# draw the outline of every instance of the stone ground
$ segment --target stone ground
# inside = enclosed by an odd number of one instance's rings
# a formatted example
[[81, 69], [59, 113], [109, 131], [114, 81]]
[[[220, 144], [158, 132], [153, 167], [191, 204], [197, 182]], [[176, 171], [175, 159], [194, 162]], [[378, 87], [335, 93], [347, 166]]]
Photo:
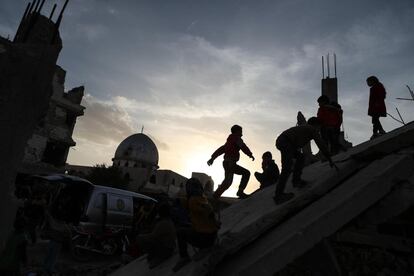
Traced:
[[[79, 275], [86, 276], [90, 276], [107, 275], [117, 269], [122, 265], [122, 256], [105, 256], [92, 253], [88, 261], [79, 261], [74, 259], [69, 249], [63, 248], [60, 254], [55, 268], [57, 272], [56, 275], [60, 275], [64, 276], [68, 275], [75, 276]], [[25, 276], [30, 272], [41, 273], [44, 256], [45, 256], [47, 251], [48, 241], [41, 240], [34, 244], [29, 244], [27, 249], [28, 261], [28, 265], [26, 269], [23, 270]]]
[[[334, 244], [334, 251], [340, 265], [343, 270], [343, 275], [354, 276], [410, 276], [414, 275], [414, 255], [410, 254], [402, 254], [400, 253], [378, 248], [357, 246], [342, 244]], [[303, 264], [303, 262], [299, 258], [288, 265], [282, 270], [278, 272], [275, 276], [314, 276], [310, 268]]]

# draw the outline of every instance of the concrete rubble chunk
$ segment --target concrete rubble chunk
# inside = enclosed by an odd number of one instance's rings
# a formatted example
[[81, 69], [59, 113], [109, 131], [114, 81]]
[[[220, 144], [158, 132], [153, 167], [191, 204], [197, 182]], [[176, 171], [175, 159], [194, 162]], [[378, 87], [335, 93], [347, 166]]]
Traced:
[[217, 267], [215, 274], [220, 275], [233, 272], [230, 274], [251, 275], [255, 272], [261, 275], [271, 275], [310, 249], [325, 237], [328, 237], [390, 192], [395, 184], [413, 174], [411, 169], [414, 165], [413, 155], [405, 155], [393, 154], [372, 163], [354, 175], [335, 189], [324, 196], [278, 227], [274, 228], [259, 239], [253, 244], [239, 253], [234, 261], [226, 260], [221, 267]]
[[414, 124], [411, 123], [374, 140], [364, 143], [334, 157], [340, 171], [329, 168], [327, 163], [316, 162], [304, 169], [303, 178], [310, 182], [309, 186], [299, 190], [288, 185], [287, 192], [295, 192], [295, 199], [276, 207], [272, 199], [275, 187], [270, 187], [256, 193], [250, 197], [237, 203], [222, 211], [222, 226], [219, 232], [219, 242], [208, 256], [200, 261], [191, 263], [175, 274], [170, 270], [179, 257], [174, 256], [160, 266], [149, 271], [146, 261], [141, 258], [118, 270], [112, 275], [128, 275], [134, 271], [139, 271], [144, 275], [205, 275], [211, 273], [215, 275], [228, 274], [249, 275], [254, 274], [271, 275], [314, 246], [324, 238], [336, 232], [341, 227], [368, 209], [391, 192], [394, 186], [410, 178], [413, 173], [414, 162], [413, 157], [414, 151], [411, 147], [414, 142]]

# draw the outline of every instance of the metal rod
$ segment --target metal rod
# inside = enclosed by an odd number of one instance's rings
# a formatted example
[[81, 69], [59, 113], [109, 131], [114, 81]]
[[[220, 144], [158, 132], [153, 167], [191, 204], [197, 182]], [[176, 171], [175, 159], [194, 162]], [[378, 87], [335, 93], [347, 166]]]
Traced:
[[398, 97], [395, 99], [402, 100], [414, 101], [414, 99], [404, 98], [398, 98]]
[[53, 44], [54, 43], [60, 26], [62, 19], [64, 11], [65, 10], [69, 0], [66, 0], [60, 13], [56, 23], [55, 24], [55, 31], [52, 37], [51, 44]]
[[52, 20], [53, 15], [57, 6], [57, 4], [55, 3], [50, 14], [49, 19], [50, 20]]
[[330, 75], [330, 71], [329, 56], [329, 52], [327, 55], [327, 68], [328, 76], [327, 76], [329, 79]]
[[29, 16], [33, 9], [35, 4], [36, 0], [34, 0], [31, 4], [31, 5], [28, 12], [27, 16]]
[[324, 56], [322, 56], [322, 78], [324, 79], [325, 78], [324, 71]]
[[16, 33], [14, 37], [13, 42], [15, 42], [21, 31], [22, 25], [30, 8], [31, 4], [30, 1], [27, 5], [23, 15], [17, 29]]
[[40, 13], [42, 9], [45, 2], [45, 0], [42, 0], [42, 1], [38, 10], [38, 13]]
[[336, 58], [336, 54], [335, 53], [333, 54], [334, 58], [334, 67], [335, 79], [337, 77], [337, 73]]
[[29, 8], [30, 10], [31, 3], [29, 2], [26, 7], [22, 20], [23, 22], [24, 18], [28, 15]]
[[408, 85], [406, 85], [413, 99], [414, 101], [414, 93]]
[[36, 0], [36, 5], [33, 11], [35, 14], [37, 11], [41, 0]]
[[405, 124], [390, 114], [388, 113], [386, 114], [389, 116], [394, 120], [402, 124]]
[[22, 42], [26, 42], [27, 39], [33, 27], [37, 21], [38, 17], [38, 13], [36, 13], [36, 11], [40, 2], [40, 0], [36, 1], [36, 5], [31, 16], [28, 21], [28, 25], [25, 33], [24, 34]]
[[397, 112], [400, 118], [402, 123], [405, 125], [405, 123], [397, 107], [396, 108]]
[[66, 0], [61, 11], [59, 15], [57, 24], [59, 24], [59, 26], [62, 19], [64, 11], [65, 10], [69, 0]]

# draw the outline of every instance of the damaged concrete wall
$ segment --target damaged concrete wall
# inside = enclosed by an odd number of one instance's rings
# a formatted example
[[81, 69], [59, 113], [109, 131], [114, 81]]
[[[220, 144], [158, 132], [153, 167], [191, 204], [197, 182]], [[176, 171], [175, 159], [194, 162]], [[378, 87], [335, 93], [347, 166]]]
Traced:
[[32, 135], [36, 126], [47, 111], [49, 101], [52, 81], [58, 56], [62, 47], [61, 41], [56, 24], [47, 18], [34, 11], [23, 18], [14, 42], [1, 39], [0, 64], [0, 177], [1, 182], [0, 189], [0, 219], [1, 223], [0, 230], [0, 247], [2, 247], [5, 240], [12, 227], [16, 209], [16, 201], [14, 195], [14, 182], [17, 170], [23, 158], [27, 141]]
[[72, 138], [73, 131], [76, 123], [77, 117], [82, 116], [85, 108], [80, 104], [84, 93], [84, 87], [78, 87], [66, 92], [64, 87], [66, 72], [60, 66], [56, 66], [52, 84], [52, 94], [46, 115], [37, 126], [34, 133], [28, 142], [25, 151], [24, 160], [19, 172], [24, 174], [37, 173], [37, 171], [48, 172], [63, 172], [67, 159], [69, 148], [77, 145]]

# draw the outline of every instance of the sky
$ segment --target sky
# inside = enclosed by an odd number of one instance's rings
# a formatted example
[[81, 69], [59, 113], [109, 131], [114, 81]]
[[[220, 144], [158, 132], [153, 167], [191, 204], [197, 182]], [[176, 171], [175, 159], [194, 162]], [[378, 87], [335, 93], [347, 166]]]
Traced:
[[[348, 1], [318, 0], [249, 0], [204, 1], [116, 0], [70, 0], [60, 28], [64, 46], [57, 63], [66, 70], [66, 90], [84, 84], [86, 93], [82, 103], [86, 108], [84, 116], [78, 119], [74, 133], [77, 144], [70, 152], [68, 160], [70, 164], [92, 165], [100, 163], [110, 164], [117, 146], [126, 137], [142, 130], [152, 138], [158, 147], [160, 158], [159, 169], [171, 169], [187, 177], [194, 171], [204, 172], [212, 176], [217, 186], [224, 176], [220, 158], [209, 168], [206, 163], [215, 149], [224, 143], [233, 124], [243, 126], [243, 138], [257, 159], [253, 162], [246, 156], [242, 156], [239, 164], [249, 169], [253, 173], [247, 191], [251, 192], [258, 188], [253, 172], [261, 170], [261, 154], [269, 149], [280, 166], [280, 155], [274, 144], [277, 137], [283, 130], [295, 125], [297, 112], [301, 111], [307, 118], [316, 115], [318, 106], [316, 100], [321, 95], [321, 56], [336, 52], [339, 101], [344, 111], [344, 126], [347, 139], [355, 145], [365, 141], [371, 136], [372, 128], [367, 112], [369, 90], [365, 81], [368, 76], [376, 75], [387, 89], [386, 107], [391, 115], [397, 116], [396, 106], [406, 122], [414, 120], [414, 102], [396, 100], [395, 97], [410, 97], [406, 85], [414, 87], [414, 0], [352, 0]], [[2, 0], [0, 4], [0, 35], [12, 37], [28, 1]], [[386, 131], [398, 128], [401, 124], [388, 117], [381, 120]], [[58, 12], [64, 1], [47, 0], [42, 13], [49, 15], [52, 4], [58, 3]], [[233, 196], [237, 190], [239, 178], [235, 178], [233, 185], [224, 195]]]

